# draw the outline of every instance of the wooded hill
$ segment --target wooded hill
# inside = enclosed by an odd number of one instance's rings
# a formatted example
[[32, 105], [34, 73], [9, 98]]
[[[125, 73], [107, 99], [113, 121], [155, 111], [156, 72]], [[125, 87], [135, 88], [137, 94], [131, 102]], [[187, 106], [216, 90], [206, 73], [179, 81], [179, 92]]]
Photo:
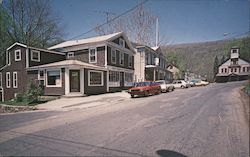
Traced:
[[162, 49], [165, 54], [166, 57], [169, 62], [174, 64], [182, 71], [184, 71], [189, 70], [189, 71], [200, 75], [207, 78], [210, 81], [212, 81], [214, 76], [214, 65], [215, 57], [217, 56], [219, 60], [219, 64], [223, 63], [223, 62], [229, 58], [230, 50], [231, 47], [236, 46], [240, 47], [240, 58], [250, 61], [250, 37], [245, 37], [243, 38], [230, 40], [226, 40], [209, 42], [199, 43], [184, 44], [164, 46], [163, 45]]

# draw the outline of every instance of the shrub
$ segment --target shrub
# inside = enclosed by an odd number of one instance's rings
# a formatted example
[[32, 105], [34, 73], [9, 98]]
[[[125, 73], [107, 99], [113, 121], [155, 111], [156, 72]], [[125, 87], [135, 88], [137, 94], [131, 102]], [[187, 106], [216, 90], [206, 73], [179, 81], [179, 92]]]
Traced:
[[43, 91], [42, 91], [41, 87], [36, 86], [33, 82], [31, 82], [28, 87], [28, 90], [26, 96], [27, 94], [27, 98], [29, 102], [29, 103], [33, 103], [38, 102], [39, 95], [40, 96], [41, 96]]
[[14, 101], [18, 102], [22, 102], [25, 96], [22, 94], [20, 93], [19, 92], [16, 96]]

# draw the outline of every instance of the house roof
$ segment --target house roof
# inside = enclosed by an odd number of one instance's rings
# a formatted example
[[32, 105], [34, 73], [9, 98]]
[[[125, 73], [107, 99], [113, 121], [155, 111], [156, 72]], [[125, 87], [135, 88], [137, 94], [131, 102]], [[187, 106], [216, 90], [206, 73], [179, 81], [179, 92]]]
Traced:
[[[246, 61], [240, 58], [239, 57], [238, 64], [238, 65], [249, 64], [250, 64], [250, 63], [249, 63]], [[229, 59], [226, 61], [221, 65], [218, 67], [225, 66], [230, 66], [231, 64], [231, 59]]]
[[7, 48], [7, 52], [9, 50], [13, 47], [17, 45], [22, 46], [20, 47], [25, 47], [26, 48], [28, 46], [23, 44], [16, 42], [15, 43], [11, 45], [11, 46]]
[[61, 68], [71, 66], [80, 66], [84, 68], [87, 68], [99, 70], [104, 70], [106, 71], [107, 69], [103, 67], [98, 66], [91, 64], [83, 62], [76, 60], [65, 60], [63, 61], [62, 61], [46, 64], [38, 66], [35, 66], [27, 68], [29, 70], [35, 70], [39, 69], [52, 68], [60, 67]]
[[119, 32], [115, 33], [106, 35], [93, 37], [84, 39], [77, 40], [73, 40], [67, 41], [61, 43], [48, 48], [50, 50], [62, 48], [75, 46], [79, 45], [83, 45], [93, 43], [99, 43], [103, 42], [110, 41], [120, 36], [123, 36], [125, 39], [128, 45], [131, 50], [134, 50], [132, 45], [131, 44], [128, 39], [123, 32]]

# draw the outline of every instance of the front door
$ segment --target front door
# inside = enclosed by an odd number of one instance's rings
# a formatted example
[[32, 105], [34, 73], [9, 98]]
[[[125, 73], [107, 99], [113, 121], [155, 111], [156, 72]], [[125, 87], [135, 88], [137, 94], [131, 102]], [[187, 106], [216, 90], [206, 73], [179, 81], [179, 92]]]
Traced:
[[70, 70], [70, 92], [80, 92], [80, 70]]

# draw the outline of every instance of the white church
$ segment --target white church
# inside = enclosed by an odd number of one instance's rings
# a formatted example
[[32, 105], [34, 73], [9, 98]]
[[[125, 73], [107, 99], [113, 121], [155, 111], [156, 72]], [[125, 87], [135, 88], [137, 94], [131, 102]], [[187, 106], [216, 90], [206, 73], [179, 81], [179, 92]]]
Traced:
[[230, 59], [229, 59], [221, 65], [219, 67], [218, 72], [216, 76], [216, 82], [223, 82], [238, 81], [245, 80], [249, 79], [250, 71], [250, 63], [240, 58], [240, 51], [239, 47], [233, 47], [232, 49], [231, 47]]

